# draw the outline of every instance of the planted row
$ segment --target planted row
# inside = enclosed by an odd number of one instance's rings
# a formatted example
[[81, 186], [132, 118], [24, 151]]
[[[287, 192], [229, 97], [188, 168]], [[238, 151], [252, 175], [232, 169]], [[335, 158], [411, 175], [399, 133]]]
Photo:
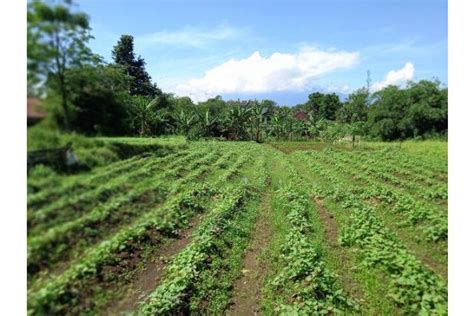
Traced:
[[281, 269], [271, 283], [274, 293], [284, 293], [285, 299], [274, 307], [274, 312], [286, 314], [323, 314], [351, 312], [358, 310], [358, 305], [343, 292], [336, 282], [337, 276], [331, 272], [325, 263], [320, 247], [315, 247], [309, 236], [313, 229], [309, 217], [309, 211], [313, 209], [310, 204], [309, 197], [306, 192], [307, 183], [303, 182], [294, 168], [285, 158], [281, 158], [290, 174], [290, 182], [277, 191], [279, 202], [286, 211], [286, 217], [290, 232], [286, 236], [285, 241], [281, 246], [280, 251]]
[[[356, 186], [346, 185], [346, 189], [366, 200], [375, 199], [393, 211], [402, 215], [406, 218], [401, 224], [414, 226], [421, 222], [426, 222], [430, 224], [421, 228], [426, 240], [435, 241], [446, 240], [448, 235], [447, 215], [439, 206], [429, 205], [425, 202], [417, 200], [407, 193], [373, 180], [370, 177], [358, 172], [344, 164], [339, 163], [336, 159], [327, 160], [327, 158], [323, 158], [324, 154], [314, 153], [305, 154], [315, 158], [311, 161], [312, 167], [321, 170], [328, 167], [338, 173], [333, 176], [334, 181], [341, 179], [341, 175], [344, 174], [343, 178], [348, 176], [357, 181], [364, 184], [363, 186]], [[320, 162], [326, 160], [325, 166], [320, 166]], [[297, 156], [302, 157], [299, 153]]]
[[170, 165], [166, 158], [151, 158], [147, 159], [147, 163], [140, 168], [132, 172], [125, 174], [98, 188], [73, 197], [66, 196], [54, 202], [39, 210], [29, 212], [28, 221], [28, 229], [29, 235], [33, 235], [37, 233], [61, 223], [77, 218], [94, 206], [107, 201], [114, 196], [131, 189], [135, 186], [147, 176], [165, 168], [171, 168], [168, 170], [174, 170], [203, 155], [204, 151], [198, 151], [173, 161]]
[[[28, 240], [28, 276], [33, 275], [42, 268], [49, 267], [59, 260], [66, 260], [72, 251], [78, 251], [77, 247], [73, 247], [79, 243], [82, 249], [86, 247], [98, 240], [116, 226], [127, 224], [132, 219], [146, 210], [151, 206], [161, 201], [167, 194], [169, 179], [161, 175], [158, 175], [147, 178], [125, 194], [113, 199], [107, 203], [98, 206], [90, 212], [77, 219], [52, 228], [44, 233]], [[184, 167], [187, 171], [206, 170], [209, 168], [208, 164], [212, 162], [214, 155], [210, 155]], [[229, 154], [221, 158], [222, 161], [229, 159]], [[197, 175], [190, 175], [187, 179], [193, 179]], [[204, 168], [195, 169], [200, 165], [204, 165]], [[175, 168], [183, 168], [181, 165]], [[174, 188], [179, 187], [175, 185]]]
[[[387, 272], [389, 279], [389, 297], [405, 312], [409, 314], [419, 313], [443, 315], [447, 313], [447, 292], [446, 285], [442, 279], [430, 270], [420, 261], [408, 251], [384, 225], [383, 221], [377, 217], [374, 208], [361, 200], [359, 196], [346, 189], [346, 184], [341, 182], [338, 177], [329, 170], [315, 166], [313, 162], [306, 157], [309, 169], [326, 179], [327, 184], [323, 186], [316, 185], [313, 191], [321, 197], [329, 197], [337, 202], [344, 208], [351, 212], [349, 224], [343, 231], [340, 237], [341, 243], [346, 246], [355, 246], [363, 255], [362, 264], [371, 267], [383, 267]], [[361, 186], [360, 191], [365, 190]], [[305, 160], [304, 155], [301, 159]]]
[[[198, 185], [194, 183], [190, 184], [186, 181], [181, 183], [175, 182], [170, 191], [180, 192], [167, 200], [163, 206], [150, 211], [137, 219], [128, 227], [120, 231], [110, 239], [89, 250], [63, 274], [47, 283], [45, 287], [30, 295], [29, 302], [30, 310], [32, 314], [53, 313], [61, 313], [66, 310], [75, 310], [79, 312], [87, 309], [94, 308], [94, 301], [87, 301], [93, 306], [88, 306], [82, 299], [93, 294], [80, 292], [95, 282], [103, 283], [118, 282], [126, 272], [134, 268], [127, 266], [127, 262], [134, 262], [133, 258], [139, 257], [145, 248], [149, 248], [162, 242], [164, 238], [175, 236], [180, 229], [187, 225], [187, 221], [192, 215], [205, 210], [211, 196], [216, 195], [212, 186], [206, 183]], [[185, 176], [196, 180], [214, 167], [213, 165], [204, 165]], [[230, 153], [222, 156], [218, 163], [229, 158]], [[67, 302], [72, 300], [76, 303], [68, 307]], [[110, 273], [111, 268], [115, 273]], [[183, 183], [189, 184], [183, 187]]]
[[212, 283], [212, 280], [203, 280], [212, 275], [206, 274], [214, 265], [213, 259], [222, 257], [224, 252], [232, 248], [233, 240], [223, 240], [225, 232], [236, 225], [235, 220], [241, 212], [246, 212], [245, 205], [251, 197], [251, 188], [255, 185], [261, 184], [265, 181], [259, 180], [263, 174], [256, 173], [256, 183], [246, 181], [228, 186], [224, 185], [237, 174], [240, 167], [248, 157], [239, 158], [234, 168], [227, 169], [217, 181], [220, 199], [216, 205], [209, 213], [194, 234], [191, 243], [171, 261], [167, 268], [165, 276], [160, 284], [141, 305], [137, 313], [143, 315], [193, 313], [199, 313], [199, 306], [191, 305], [191, 299], [195, 293], [192, 292], [199, 287], [199, 285]]

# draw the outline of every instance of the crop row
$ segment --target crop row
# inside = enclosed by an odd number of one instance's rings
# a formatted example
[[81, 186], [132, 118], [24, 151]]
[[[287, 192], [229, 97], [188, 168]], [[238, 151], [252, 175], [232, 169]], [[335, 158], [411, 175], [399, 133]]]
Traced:
[[409, 314], [419, 313], [424, 314], [447, 314], [447, 291], [446, 286], [440, 277], [425, 267], [423, 263], [409, 252], [384, 225], [383, 221], [377, 217], [374, 208], [361, 200], [359, 196], [348, 191], [345, 184], [340, 182], [339, 177], [328, 170], [314, 166], [314, 161], [302, 156], [311, 170], [326, 179], [326, 185], [316, 185], [314, 191], [319, 195], [333, 199], [350, 212], [350, 220], [340, 237], [341, 243], [346, 246], [356, 246], [363, 255], [362, 264], [369, 267], [382, 267], [387, 271], [389, 278], [389, 291], [388, 296], [405, 312]]
[[[338, 180], [344, 174], [343, 178], [348, 176], [364, 184], [364, 186], [353, 186], [353, 193], [367, 200], [374, 198], [382, 203], [382, 205], [390, 207], [392, 211], [403, 215], [405, 219], [402, 224], [415, 225], [421, 222], [425, 221], [430, 224], [422, 229], [425, 239], [435, 241], [446, 240], [448, 233], [447, 215], [437, 206], [429, 205], [425, 202], [417, 200], [407, 193], [398, 190], [386, 184], [375, 181], [369, 177], [348, 166], [351, 163], [342, 164], [336, 159], [330, 159], [323, 157], [325, 154], [313, 153], [308, 154], [314, 158], [312, 162], [315, 168], [320, 162], [326, 160], [325, 167], [330, 166], [331, 169], [338, 173], [333, 180]], [[347, 184], [345, 189], [350, 191], [351, 186]], [[323, 170], [324, 166], [319, 166], [319, 170]]]
[[122, 160], [105, 167], [96, 169], [92, 172], [84, 175], [79, 175], [63, 177], [64, 179], [60, 186], [53, 186], [42, 190], [36, 193], [29, 195], [27, 201], [28, 207], [37, 209], [53, 200], [65, 195], [66, 194], [77, 194], [86, 190], [90, 190], [99, 186], [106, 181], [124, 173], [134, 168], [139, 167], [147, 161], [140, 156], [136, 156], [131, 158]]
[[[210, 196], [215, 194], [214, 189], [208, 184], [195, 184], [184, 187], [180, 184], [175, 182], [175, 186], [180, 186], [183, 190], [173, 189], [169, 191], [181, 191], [165, 202], [163, 206], [152, 210], [137, 219], [128, 227], [121, 230], [111, 238], [92, 248], [80, 259], [61, 275], [50, 282], [43, 288], [36, 292], [31, 294], [29, 300], [29, 308], [31, 313], [35, 314], [50, 313], [61, 313], [72, 306], [66, 306], [73, 300], [78, 311], [86, 307], [80, 304], [81, 290], [83, 290], [98, 280], [102, 282], [112, 282], [120, 279], [121, 275], [131, 268], [125, 265], [132, 258], [139, 257], [145, 248], [161, 243], [164, 237], [175, 235], [179, 229], [185, 226], [189, 217], [206, 209], [206, 204]], [[213, 165], [204, 165], [185, 176], [195, 179], [212, 169]], [[114, 271], [114, 273], [108, 273], [109, 267], [122, 267], [122, 271]]]
[[280, 247], [280, 259], [283, 267], [272, 281], [273, 292], [282, 293], [287, 293], [289, 297], [285, 301], [274, 308], [275, 312], [286, 314], [316, 314], [341, 313], [345, 311], [354, 311], [358, 309], [358, 305], [353, 300], [346, 296], [336, 282], [336, 275], [332, 273], [325, 263], [321, 250], [316, 247], [310, 237], [313, 231], [313, 227], [310, 220], [309, 212], [314, 209], [310, 204], [307, 192], [308, 184], [302, 180], [291, 163], [281, 156], [280, 161], [285, 163], [290, 176], [288, 183], [277, 191], [280, 205], [286, 209], [286, 217], [289, 228], [289, 232], [286, 236], [285, 242]]
[[142, 181], [148, 176], [166, 168], [170, 168], [174, 170], [176, 166], [182, 166], [196, 158], [203, 156], [204, 151], [198, 151], [173, 161], [170, 165], [167, 158], [152, 158], [147, 160], [146, 164], [132, 172], [127, 173], [116, 178], [104, 185], [96, 189], [91, 190], [79, 195], [67, 196], [56, 201], [39, 210], [31, 211], [28, 214], [28, 225], [29, 235], [33, 235], [44, 230], [52, 227], [57, 224], [63, 223], [78, 217], [91, 208], [100, 203], [104, 203], [114, 196], [131, 189], [141, 181]]
[[225, 186], [226, 182], [238, 172], [240, 166], [248, 157], [240, 158], [235, 168], [230, 169], [219, 178], [220, 188], [218, 193], [221, 198], [194, 233], [191, 243], [171, 261], [167, 268], [165, 277], [160, 284], [141, 305], [137, 314], [141, 315], [172, 314], [189, 311], [189, 300], [193, 290], [197, 283], [202, 283], [197, 281], [212, 264], [212, 258], [221, 254], [226, 244], [232, 244], [231, 240], [221, 244], [220, 240], [226, 230], [233, 226], [233, 222], [240, 211], [245, 213], [245, 204], [251, 196], [251, 183], [247, 181]]
[[401, 179], [393, 175], [401, 172], [401, 170], [392, 164], [387, 164], [384, 158], [386, 153], [379, 155], [375, 153], [364, 160], [364, 155], [358, 155], [333, 152], [328, 153], [331, 159], [335, 159], [344, 163], [353, 170], [355, 169], [360, 174], [361, 172], [374, 178], [415, 193], [423, 199], [430, 202], [434, 199], [447, 199], [447, 188], [446, 183], [440, 183], [428, 177], [422, 177], [425, 181], [421, 183], [412, 178], [409, 180], [402, 178]]
[[[40, 268], [49, 267], [59, 260], [63, 260], [67, 259], [72, 250], [78, 251], [74, 247], [78, 242], [83, 248], [98, 240], [116, 226], [125, 224], [152, 205], [160, 202], [167, 193], [167, 184], [170, 180], [164, 175], [152, 176], [141, 182], [130, 191], [96, 207], [88, 213], [77, 219], [52, 228], [42, 234], [29, 239], [28, 244], [28, 275], [36, 273]], [[200, 170], [195, 167], [209, 164], [215, 156], [212, 154], [191, 164], [184, 164], [186, 172]], [[220, 159], [220, 162], [229, 158], [229, 154]], [[182, 169], [182, 166], [175, 166], [175, 169]], [[188, 179], [195, 178], [191, 175]], [[130, 207], [130, 203], [133, 203], [133, 207]], [[175, 185], [174, 188], [180, 187]]]

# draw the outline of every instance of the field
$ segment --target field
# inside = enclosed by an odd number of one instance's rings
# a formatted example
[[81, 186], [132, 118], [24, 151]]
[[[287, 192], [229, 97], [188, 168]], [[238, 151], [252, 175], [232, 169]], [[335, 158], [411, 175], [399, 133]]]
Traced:
[[[447, 314], [447, 143], [442, 141], [391, 143], [367, 143], [359, 146], [290, 142], [267, 144], [215, 141], [186, 142], [182, 139], [125, 139], [97, 139], [105, 143], [124, 144], [128, 154], [115, 156], [112, 163], [93, 163], [90, 169], [72, 174], [52, 173], [31, 172], [29, 176], [28, 213], [28, 311], [30, 315], [50, 315], [81, 314], [116, 315], [128, 313], [140, 315], [173, 314], [228, 314], [232, 315], [273, 314], [352, 314], [388, 315], [397, 314]], [[149, 144], [145, 152], [128, 149]]]

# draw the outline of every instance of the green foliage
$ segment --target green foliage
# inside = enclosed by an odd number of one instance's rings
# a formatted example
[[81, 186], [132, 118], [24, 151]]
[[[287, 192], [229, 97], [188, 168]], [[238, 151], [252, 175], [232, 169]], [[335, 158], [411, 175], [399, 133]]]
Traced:
[[406, 89], [400, 89], [394, 86], [389, 86], [374, 94], [374, 101], [369, 110], [368, 119], [371, 134], [375, 137], [379, 137], [384, 140], [391, 140], [419, 136], [424, 137], [436, 134], [447, 133], [447, 88], [441, 89], [439, 81], [431, 81], [423, 80], [419, 82], [410, 84]]
[[349, 95], [347, 100], [339, 110], [337, 114], [338, 120], [344, 123], [349, 123], [362, 122], [367, 121], [367, 113], [369, 108], [370, 102], [370, 95], [366, 88], [361, 89], [357, 90]]
[[130, 110], [132, 127], [137, 131], [140, 136], [162, 134], [165, 132], [167, 125], [168, 119], [163, 109], [159, 107], [160, 97], [156, 97], [153, 99], [141, 96], [136, 96], [132, 98]]
[[130, 94], [134, 96], [139, 95], [147, 97], [156, 97], [162, 94], [161, 90], [157, 88], [156, 84], [152, 84], [151, 78], [145, 69], [145, 62], [143, 58], [139, 56], [138, 58], [135, 57], [134, 48], [134, 40], [132, 35], [122, 35], [113, 49], [112, 54], [115, 64], [120, 65], [125, 73], [133, 79], [130, 83], [129, 88]]
[[309, 99], [305, 106], [310, 110], [314, 112], [318, 119], [323, 119], [330, 120], [334, 121], [336, 119], [336, 115], [338, 111], [342, 106], [342, 104], [337, 95], [333, 93], [329, 94], [325, 94], [318, 92], [309, 95], [308, 98]]
[[[447, 200], [446, 186], [442, 176], [448, 171], [444, 160], [433, 154], [442, 150], [435, 147], [428, 158], [409, 144], [407, 152], [386, 144], [383, 150], [376, 144], [367, 151], [339, 151], [335, 149], [297, 152], [289, 155], [257, 144], [238, 142], [191, 142], [183, 149], [184, 140], [148, 138], [100, 138], [94, 140], [108, 146], [120, 142], [130, 146], [175, 145], [176, 152], [160, 157], [159, 153], [132, 157], [74, 176], [61, 176], [49, 168], [40, 166], [31, 170], [28, 181], [41, 185], [38, 178], [45, 178], [44, 189], [28, 193], [28, 311], [31, 315], [100, 313], [110, 304], [120, 302], [122, 291], [143, 266], [159, 256], [163, 245], [180, 235], [197, 213], [204, 213], [191, 236], [186, 236], [186, 246], [173, 257], [159, 259], [166, 267], [152, 294], [142, 297], [134, 312], [140, 314], [181, 314], [224, 313], [231, 303], [234, 282], [241, 274], [243, 258], [257, 214], [260, 197], [267, 191], [271, 171], [273, 186], [269, 214], [279, 218], [268, 227], [272, 237], [262, 249], [262, 264], [268, 265], [263, 279], [264, 312], [282, 314], [355, 314], [368, 312], [366, 300], [361, 303], [348, 294], [344, 280], [333, 272], [343, 268], [383, 277], [385, 284], [373, 284], [400, 313], [446, 315], [447, 290], [445, 280], [419, 259], [420, 254], [413, 250], [398, 229], [412, 226], [423, 245], [443, 245], [447, 237], [447, 216], [431, 199]], [[313, 201], [315, 197], [332, 202], [325, 205], [333, 215], [332, 203], [341, 208], [335, 224], [342, 247], [337, 246], [337, 251], [355, 252], [358, 266], [338, 265], [332, 258], [334, 247], [324, 246], [325, 234], [317, 223], [319, 213]], [[403, 220], [396, 223], [387, 220], [385, 213], [398, 214]], [[365, 281], [354, 278], [350, 284], [365, 291]], [[64, 134], [49, 136], [58, 145], [67, 138]], [[82, 145], [90, 145], [91, 138], [77, 136]], [[274, 174], [284, 172], [280, 179]]]
[[[88, 15], [72, 11], [72, 2], [67, 0], [49, 4], [39, 0], [33, 0], [28, 3], [27, 43], [28, 47], [28, 94], [38, 96], [47, 93], [46, 103], [57, 126], [89, 134], [118, 135], [160, 135], [176, 133], [191, 139], [223, 137], [229, 140], [253, 140], [259, 143], [270, 138], [281, 140], [321, 139], [332, 143], [350, 134], [354, 145], [356, 136], [378, 138], [384, 140], [433, 137], [447, 134], [447, 88], [441, 88], [440, 82], [423, 80], [409, 84], [405, 90], [391, 85], [371, 95], [365, 87], [350, 94], [347, 101], [342, 102], [335, 93], [311, 92], [306, 103], [292, 108], [277, 105], [273, 100], [251, 101], [224, 101], [220, 95], [195, 105], [188, 97], [177, 97], [165, 94], [153, 83], [145, 68], [145, 61], [134, 53], [134, 38], [130, 35], [122, 35], [112, 50], [114, 65], [106, 65], [86, 47], [91, 37]], [[341, 126], [325, 122], [335, 122], [347, 124], [344, 133]], [[144, 105], [153, 100], [154, 106]]]
[[71, 107], [71, 117], [72, 129], [85, 134], [116, 135], [121, 135], [125, 134], [129, 131], [128, 122], [128, 112], [127, 105], [129, 102], [129, 96], [127, 90], [130, 78], [124, 75], [118, 67], [107, 65], [88, 65], [82, 67], [72, 68], [66, 72], [67, 76], [66, 85]]
[[[318, 186], [315, 190], [320, 197], [329, 197], [338, 203], [345, 209], [350, 211], [350, 220], [346, 228], [339, 237], [342, 244], [348, 247], [357, 247], [363, 256], [362, 265], [370, 268], [383, 267], [390, 276], [389, 295], [394, 302], [408, 314], [421, 313], [442, 315], [446, 314], [447, 292], [446, 285], [441, 279], [414, 256], [399, 242], [395, 236], [385, 225], [384, 221], [378, 216], [373, 205], [364, 201], [375, 197], [388, 205], [396, 205], [396, 200], [401, 200], [401, 196], [393, 194], [393, 190], [386, 190], [379, 184], [370, 185], [370, 177], [361, 176], [359, 172], [349, 173], [349, 177], [359, 179], [364, 185], [351, 186], [342, 178], [341, 173], [348, 174], [348, 165], [353, 164], [355, 159], [340, 166], [337, 157], [345, 154], [327, 150], [325, 153], [307, 153], [300, 158], [306, 160], [310, 169], [326, 179], [330, 185]], [[396, 209], [399, 212], [404, 212], [408, 215], [417, 210], [413, 207]], [[317, 159], [308, 160], [310, 155]], [[387, 157], [391, 153], [384, 152]], [[325, 164], [320, 163], [324, 158]], [[365, 170], [360, 167], [356, 170]]]
[[88, 15], [82, 13], [76, 13], [71, 10], [72, 1], [66, 1], [50, 5], [38, 0], [32, 0], [28, 5], [27, 22], [28, 48], [27, 53], [29, 90], [34, 90], [41, 82], [46, 81], [48, 87], [56, 91], [61, 98], [61, 105], [63, 113], [63, 124], [68, 129], [70, 124], [69, 98], [67, 90], [67, 70], [71, 67], [78, 66], [89, 63], [97, 59], [87, 46], [87, 42], [91, 39]]

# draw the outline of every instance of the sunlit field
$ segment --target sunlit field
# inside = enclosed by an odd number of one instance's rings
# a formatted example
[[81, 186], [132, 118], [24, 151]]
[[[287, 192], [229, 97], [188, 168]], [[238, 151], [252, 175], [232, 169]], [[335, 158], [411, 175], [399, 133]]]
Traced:
[[[28, 174], [28, 310], [31, 315], [97, 314], [110, 315], [128, 313], [144, 315], [167, 314], [229, 314], [335, 313], [384, 315], [391, 314], [447, 314], [447, 141], [372, 142], [328, 144], [317, 142], [280, 142], [265, 144], [250, 142], [203, 141], [191, 142], [179, 137], [163, 138], [84, 138], [84, 142], [99, 142], [97, 151], [108, 152], [99, 159], [88, 158], [91, 163], [87, 168], [71, 172], [58, 172], [46, 166], [33, 167]], [[87, 157], [95, 154], [83, 149]]]

